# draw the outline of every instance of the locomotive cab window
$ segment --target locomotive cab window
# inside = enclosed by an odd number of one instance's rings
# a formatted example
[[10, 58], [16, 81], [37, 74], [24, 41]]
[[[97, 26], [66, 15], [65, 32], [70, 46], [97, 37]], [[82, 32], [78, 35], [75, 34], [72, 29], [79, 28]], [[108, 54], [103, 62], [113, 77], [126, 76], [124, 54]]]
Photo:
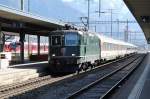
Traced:
[[79, 44], [79, 39], [77, 33], [69, 33], [65, 34], [65, 45], [68, 46], [75, 46]]
[[51, 36], [52, 44], [54, 46], [58, 46], [62, 44], [62, 37], [60, 36]]

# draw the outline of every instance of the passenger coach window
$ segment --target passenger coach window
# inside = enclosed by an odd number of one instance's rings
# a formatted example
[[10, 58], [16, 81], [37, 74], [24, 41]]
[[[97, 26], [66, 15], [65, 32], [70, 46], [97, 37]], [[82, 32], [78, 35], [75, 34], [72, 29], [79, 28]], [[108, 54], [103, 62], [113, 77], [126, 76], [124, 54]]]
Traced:
[[78, 45], [79, 41], [78, 39], [78, 35], [75, 33], [67, 33], [65, 36], [65, 45], [68, 46], [74, 46]]
[[61, 40], [62, 42], [61, 36], [52, 36], [52, 45], [59, 46], [57, 45], [61, 45]]

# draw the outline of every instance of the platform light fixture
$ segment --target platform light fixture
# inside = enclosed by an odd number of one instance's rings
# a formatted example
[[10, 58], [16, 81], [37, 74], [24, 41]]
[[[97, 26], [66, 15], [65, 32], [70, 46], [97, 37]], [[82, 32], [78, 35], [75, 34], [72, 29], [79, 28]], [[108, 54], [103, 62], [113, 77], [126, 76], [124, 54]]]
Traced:
[[75, 54], [72, 54], [72, 56], [75, 56]]
[[52, 56], [57, 56], [54, 54], [52, 54]]
[[150, 21], [150, 16], [141, 16], [142, 21], [145, 23], [149, 23]]

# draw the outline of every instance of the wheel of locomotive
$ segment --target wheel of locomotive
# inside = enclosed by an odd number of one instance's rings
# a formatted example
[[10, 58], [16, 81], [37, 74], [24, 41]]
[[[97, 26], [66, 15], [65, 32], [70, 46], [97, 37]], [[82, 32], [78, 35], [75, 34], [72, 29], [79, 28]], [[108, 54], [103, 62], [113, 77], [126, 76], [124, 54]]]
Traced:
[[104, 63], [107, 61], [104, 57]]
[[86, 71], [88, 69], [88, 65], [87, 62], [85, 63], [83, 63], [82, 68], [83, 71]]
[[100, 64], [104, 63], [103, 62], [103, 59], [100, 59]]
[[94, 68], [97, 66], [95, 61], [93, 64]]
[[101, 65], [101, 60], [98, 60], [98, 65]]
[[92, 62], [88, 62], [88, 68], [89, 66], [91, 70], [92, 69], [94, 68], [93, 64], [90, 63]]
[[94, 64], [96, 65], [94, 66], [98, 66], [98, 60], [95, 60]]
[[96, 67], [95, 64], [95, 63], [90, 64], [92, 65], [92, 69], [94, 69]]
[[77, 74], [79, 74], [79, 73], [82, 69], [82, 63], [81, 63], [79, 64], [78, 65]]

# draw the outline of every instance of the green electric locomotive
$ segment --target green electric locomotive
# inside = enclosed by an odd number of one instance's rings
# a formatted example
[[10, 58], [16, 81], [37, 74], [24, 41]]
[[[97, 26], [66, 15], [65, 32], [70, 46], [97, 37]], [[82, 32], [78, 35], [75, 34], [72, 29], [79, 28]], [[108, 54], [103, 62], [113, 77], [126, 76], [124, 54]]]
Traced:
[[87, 31], [71, 30], [56, 30], [58, 31], [54, 31], [49, 34], [49, 55], [48, 60], [50, 65], [49, 68], [51, 72], [56, 73], [61, 73], [59, 72], [66, 73], [71, 73], [76, 71], [85, 70], [88, 68], [91, 68], [95, 66], [100, 64], [102, 61], [106, 60], [110, 60], [114, 59], [118, 57], [122, 57], [128, 54], [130, 54], [136, 52], [136, 50], [137, 46], [134, 45], [129, 43], [118, 40], [113, 39], [97, 33], [92, 33]]
[[49, 55], [48, 60], [50, 65], [49, 67], [51, 72], [57, 73], [64, 72], [68, 73], [78, 71], [84, 69], [82, 70], [86, 70], [89, 66], [90, 67], [92, 68], [95, 62], [99, 60], [100, 60], [100, 39], [95, 34], [91, 33], [87, 33], [86, 31], [70, 30], [56, 30], [58, 31], [51, 32], [49, 35]]

